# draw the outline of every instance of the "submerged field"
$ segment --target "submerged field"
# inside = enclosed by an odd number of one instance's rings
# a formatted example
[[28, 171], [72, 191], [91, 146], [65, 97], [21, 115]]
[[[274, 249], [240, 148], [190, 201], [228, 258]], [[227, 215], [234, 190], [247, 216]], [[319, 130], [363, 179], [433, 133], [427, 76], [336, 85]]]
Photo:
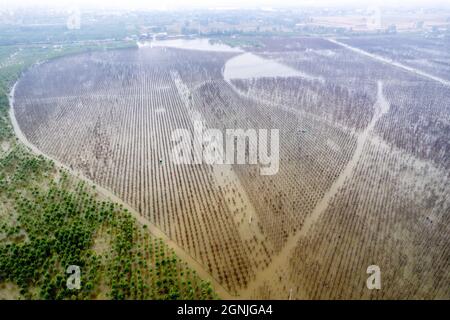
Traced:
[[[449, 298], [448, 285], [450, 278], [450, 88], [445, 84], [359, 53], [325, 39], [301, 38], [295, 39], [267, 38], [261, 46], [244, 53], [237, 50], [192, 50], [161, 46], [90, 53], [62, 58], [34, 66], [19, 80], [14, 93], [14, 114], [18, 132], [35, 148], [121, 198], [147, 221], [173, 241], [231, 296], [246, 298], [374, 298]], [[276, 175], [260, 176], [258, 165], [178, 165], [171, 162], [172, 130], [183, 128], [193, 132], [193, 120], [198, 114], [208, 128], [280, 129], [280, 168]], [[366, 288], [367, 266], [380, 265], [383, 289], [370, 291]]]
[[[7, 93], [24, 69], [36, 62], [75, 52], [81, 52], [96, 48], [69, 45], [62, 48], [22, 47], [11, 47], [0, 51], [0, 266], [0, 299], [203, 299], [216, 299], [217, 295], [201, 273], [197, 274], [191, 267], [196, 265], [191, 260], [187, 266], [186, 257], [180, 259], [178, 247], [154, 229], [128, 206], [102, 188], [72, 175], [62, 165], [45, 159], [34, 147], [30, 149], [22, 144], [14, 133], [8, 111], [9, 107]], [[69, 266], [79, 266], [80, 288], [69, 288], [66, 281], [70, 279]], [[129, 45], [126, 43], [111, 44], [116, 48]], [[102, 49], [107, 47], [103, 42]]]

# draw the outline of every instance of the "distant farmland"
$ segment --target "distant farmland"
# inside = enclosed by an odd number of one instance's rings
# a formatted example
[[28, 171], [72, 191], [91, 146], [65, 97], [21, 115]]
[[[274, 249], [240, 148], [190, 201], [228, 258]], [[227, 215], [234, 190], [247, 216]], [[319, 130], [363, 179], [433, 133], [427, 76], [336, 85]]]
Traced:
[[[449, 298], [450, 261], [450, 86], [361, 54], [324, 39], [277, 39], [266, 39], [263, 47], [253, 49], [254, 63], [263, 63], [267, 68], [255, 77], [226, 72], [228, 60], [241, 58], [241, 52], [206, 51], [159, 47], [148, 47], [82, 54], [56, 59], [30, 68], [18, 82], [15, 91], [14, 113], [23, 136], [35, 147], [118, 196], [175, 242], [232, 295], [243, 298], [326, 299]], [[280, 168], [276, 176], [259, 175], [259, 165], [176, 165], [170, 159], [172, 130], [183, 128], [193, 132], [193, 114], [200, 114], [209, 128], [280, 129]], [[368, 290], [366, 268], [371, 265], [379, 265], [382, 277], [382, 290]], [[433, 65], [428, 65], [426, 72], [433, 73]]]

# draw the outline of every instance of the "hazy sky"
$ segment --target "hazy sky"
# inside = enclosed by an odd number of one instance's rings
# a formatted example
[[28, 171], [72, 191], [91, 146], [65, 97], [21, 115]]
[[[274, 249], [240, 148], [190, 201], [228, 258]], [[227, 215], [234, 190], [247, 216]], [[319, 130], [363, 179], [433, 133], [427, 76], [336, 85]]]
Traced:
[[94, 6], [101, 7], [139, 9], [147, 8], [150, 9], [159, 8], [198, 7], [269, 7], [292, 6], [330, 6], [345, 5], [368, 6], [372, 5], [383, 6], [392, 6], [403, 5], [422, 6], [426, 7], [431, 5], [435, 6], [450, 5], [450, 0], [0, 0], [0, 8], [23, 6], [41, 6], [64, 7], [71, 6], [90, 7]]

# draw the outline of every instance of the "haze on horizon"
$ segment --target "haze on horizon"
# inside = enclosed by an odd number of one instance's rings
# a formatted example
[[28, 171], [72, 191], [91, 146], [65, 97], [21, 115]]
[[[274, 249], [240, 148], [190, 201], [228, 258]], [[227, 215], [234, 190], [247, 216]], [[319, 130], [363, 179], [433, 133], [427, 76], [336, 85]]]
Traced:
[[244, 2], [241, 0], [216, 0], [212, 1], [204, 0], [191, 0], [187, 1], [179, 0], [169, 0], [164, 2], [153, 0], [146, 1], [134, 0], [45, 0], [36, 1], [30, 0], [3, 0], [0, 4], [0, 9], [10, 8], [31, 7], [45, 7], [60, 8], [78, 6], [76, 7], [95, 8], [126, 9], [130, 10], [137, 9], [162, 9], [166, 10], [184, 8], [271, 8], [294, 7], [362, 7], [369, 6], [392, 7], [446, 7], [450, 6], [450, 2], [443, 0], [411, 0], [407, 1], [395, 0], [340, 0], [336, 1], [328, 0], [259, 0], [248, 0]]

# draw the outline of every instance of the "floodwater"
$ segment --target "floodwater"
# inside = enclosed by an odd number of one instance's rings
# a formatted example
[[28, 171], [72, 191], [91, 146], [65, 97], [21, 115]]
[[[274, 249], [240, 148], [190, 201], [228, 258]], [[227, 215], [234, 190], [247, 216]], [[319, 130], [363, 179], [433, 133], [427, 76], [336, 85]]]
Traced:
[[219, 52], [241, 52], [243, 51], [239, 48], [232, 47], [224, 44], [216, 43], [212, 44], [209, 39], [205, 38], [200, 38], [196, 39], [181, 39], [161, 40], [157, 40], [146, 42], [139, 42], [138, 45], [140, 47], [166, 47], [186, 49], [193, 50], [210, 51]]
[[299, 71], [278, 62], [271, 60], [265, 59], [252, 53], [246, 52], [240, 48], [234, 47], [219, 43], [211, 43], [209, 38], [197, 38], [195, 39], [182, 39], [156, 40], [144, 42], [138, 42], [138, 47], [165, 47], [215, 52], [233, 52], [242, 54], [232, 58], [226, 63], [224, 70], [224, 77], [226, 81], [233, 79], [248, 79], [266, 77], [300, 77], [312, 80], [317, 80], [317, 79]]
[[362, 155], [365, 143], [369, 138], [378, 120], [389, 111], [390, 105], [383, 93], [383, 82], [378, 80], [378, 85], [377, 100], [374, 106], [375, 112], [371, 121], [367, 127], [359, 135], [357, 139], [357, 145], [352, 157], [340, 174], [323, 197], [317, 204], [312, 213], [306, 217], [302, 227], [292, 236], [288, 240], [279, 254], [274, 258], [269, 266], [264, 270], [257, 274], [255, 280], [253, 280], [241, 294], [247, 296], [258, 287], [263, 279], [269, 279], [276, 271], [284, 266], [288, 265], [291, 253], [295, 248], [298, 242], [302, 237], [306, 236], [308, 232], [326, 210], [332, 199], [344, 185], [345, 181], [350, 178]]
[[224, 71], [224, 79], [229, 82], [232, 79], [249, 79], [265, 77], [308, 77], [305, 74], [278, 62], [262, 58], [252, 53], [244, 53], [235, 57], [234, 57], [227, 61]]
[[174, 250], [175, 254], [183, 260], [188, 263], [189, 267], [193, 269], [200, 277], [209, 281], [213, 284], [214, 289], [218, 295], [224, 299], [232, 299], [233, 297], [215, 278], [211, 276], [209, 272], [194, 258], [177, 243], [170, 238], [156, 225], [152, 223], [119, 197], [109, 190], [95, 183], [84, 175], [83, 173], [64, 164], [58, 160], [40, 151], [36, 146], [29, 142], [21, 130], [14, 113], [15, 90], [18, 82], [16, 82], [11, 90], [9, 97], [9, 114], [14, 132], [20, 141], [36, 155], [41, 155], [52, 161], [58, 168], [63, 169], [70, 173], [74, 176], [90, 185], [95, 185], [99, 196], [103, 199], [122, 205], [141, 225], [146, 225], [151, 234], [158, 238], [163, 239], [164, 243]]

